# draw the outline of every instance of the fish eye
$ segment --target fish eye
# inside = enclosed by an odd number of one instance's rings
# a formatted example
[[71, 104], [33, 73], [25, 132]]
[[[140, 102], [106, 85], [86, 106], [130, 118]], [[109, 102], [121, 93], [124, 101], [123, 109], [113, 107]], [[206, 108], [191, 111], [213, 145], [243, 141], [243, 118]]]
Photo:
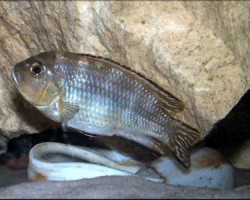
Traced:
[[38, 78], [44, 75], [45, 73], [45, 69], [44, 65], [41, 64], [43, 63], [38, 62], [34, 63], [30, 68], [30, 71], [31, 73], [34, 77]]

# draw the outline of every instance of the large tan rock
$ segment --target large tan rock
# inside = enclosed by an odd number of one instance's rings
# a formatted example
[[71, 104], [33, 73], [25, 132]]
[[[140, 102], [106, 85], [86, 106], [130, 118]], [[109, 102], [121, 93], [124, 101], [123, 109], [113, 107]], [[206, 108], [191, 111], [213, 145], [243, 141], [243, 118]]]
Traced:
[[250, 83], [249, 56], [249, 14], [250, 2], [244, 2], [175, 2], [108, 2], [64, 1], [14, 2], [2, 1], [0, 5], [0, 89], [0, 126], [5, 134], [21, 129], [31, 131], [38, 130], [51, 122], [44, 118], [40, 120], [41, 115], [19, 97], [15, 100], [16, 93], [10, 77], [10, 71], [14, 64], [30, 56], [43, 51], [54, 50], [62, 50], [80, 53], [88, 53], [109, 58], [128, 66], [144, 75], [185, 102], [186, 108], [184, 113], [179, 115], [180, 119], [200, 130], [202, 134], [206, 135], [214, 123], [223, 118], [232, 108], [249, 87]]

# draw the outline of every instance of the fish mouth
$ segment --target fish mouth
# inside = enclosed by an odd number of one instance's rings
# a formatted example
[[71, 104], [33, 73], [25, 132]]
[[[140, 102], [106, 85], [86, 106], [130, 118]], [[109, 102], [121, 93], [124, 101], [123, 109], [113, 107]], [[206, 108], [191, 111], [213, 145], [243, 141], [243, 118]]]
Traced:
[[36, 106], [40, 106], [42, 107], [43, 105], [38, 104], [35, 102], [33, 102], [31, 98], [22, 91], [22, 88], [20, 88], [21, 78], [21, 77], [17, 71], [16, 67], [15, 65], [11, 71], [11, 75], [13, 82], [14, 80], [14, 84], [15, 84], [17, 89], [26, 101], [30, 102], [32, 105]]
[[19, 76], [17, 72], [16, 74], [16, 67], [14, 67], [11, 72], [11, 76], [15, 84], [18, 85], [20, 81], [20, 74]]

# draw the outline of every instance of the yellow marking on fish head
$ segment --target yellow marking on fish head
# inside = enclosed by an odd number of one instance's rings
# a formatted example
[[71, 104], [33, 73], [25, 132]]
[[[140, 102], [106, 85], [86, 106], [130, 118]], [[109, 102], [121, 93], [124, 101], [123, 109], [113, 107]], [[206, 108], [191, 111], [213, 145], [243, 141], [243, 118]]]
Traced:
[[24, 98], [32, 104], [36, 106], [45, 106], [50, 104], [60, 93], [61, 88], [54, 82], [52, 77], [53, 75], [51, 70], [47, 63], [44, 63], [42, 59], [37, 59], [36, 57], [32, 57], [28, 59], [15, 65], [12, 71], [12, 77], [17, 88]]

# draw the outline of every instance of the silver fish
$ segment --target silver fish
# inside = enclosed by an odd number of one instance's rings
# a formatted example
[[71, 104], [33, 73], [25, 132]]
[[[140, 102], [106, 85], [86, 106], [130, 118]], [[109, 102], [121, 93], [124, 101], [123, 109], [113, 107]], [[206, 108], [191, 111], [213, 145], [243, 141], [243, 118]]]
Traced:
[[190, 161], [189, 148], [201, 139], [200, 133], [195, 129], [174, 118], [175, 113], [182, 111], [185, 108], [183, 102], [178, 99], [141, 75], [120, 64], [108, 59], [85, 54], [76, 54], [68, 52], [51, 51], [41, 53], [15, 65], [12, 71], [12, 76], [17, 88], [23, 97], [49, 118], [65, 125], [94, 135], [111, 136], [115, 135], [129, 139], [145, 146], [150, 149], [163, 155], [168, 154], [170, 150], [177, 159], [186, 169], [191, 165]]

